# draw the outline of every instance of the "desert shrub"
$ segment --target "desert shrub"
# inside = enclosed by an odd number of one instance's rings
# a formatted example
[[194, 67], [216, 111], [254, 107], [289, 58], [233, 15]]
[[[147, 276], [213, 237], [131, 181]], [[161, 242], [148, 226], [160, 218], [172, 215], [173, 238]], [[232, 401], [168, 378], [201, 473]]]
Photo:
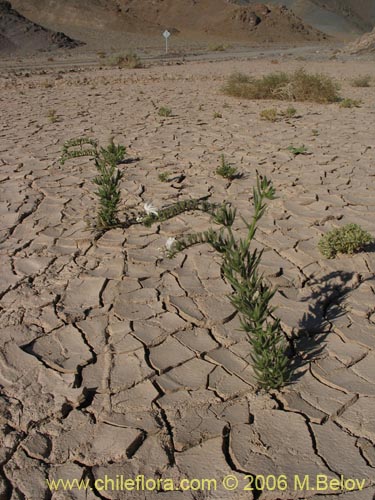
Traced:
[[233, 180], [238, 174], [237, 168], [233, 166], [225, 160], [225, 156], [221, 154], [220, 166], [216, 168], [216, 173], [224, 178], [229, 180]]
[[210, 45], [208, 48], [209, 51], [221, 52], [226, 51], [227, 47], [225, 45], [221, 44], [217, 44], [215, 45]]
[[114, 66], [120, 68], [126, 68], [133, 69], [142, 68], [143, 65], [138, 55], [134, 53], [128, 52], [130, 53], [124, 54], [116, 55], [110, 58], [108, 62], [109, 66]]
[[214, 112], [213, 117], [214, 119], [218, 119], [222, 118], [222, 113], [218, 112]]
[[369, 75], [362, 75], [353, 79], [352, 82], [351, 81], [353, 87], [363, 88], [370, 87], [371, 85], [372, 77]]
[[231, 96], [249, 99], [272, 99], [302, 101], [308, 101], [322, 103], [336, 102], [339, 98], [338, 94], [339, 86], [328, 76], [320, 74], [308, 74], [304, 69], [300, 69], [291, 74], [288, 74], [284, 72], [272, 73], [259, 78], [250, 77], [241, 73], [235, 73], [230, 76], [226, 84], [223, 88], [224, 93]]
[[160, 107], [158, 111], [159, 116], [166, 117], [167, 117], [171, 116], [172, 112], [172, 110], [170, 108], [166, 107]]
[[286, 110], [282, 111], [279, 111], [275, 108], [271, 108], [261, 111], [260, 116], [263, 119], [268, 121], [275, 122], [281, 119], [288, 119], [292, 118], [296, 115], [297, 111], [295, 108], [290, 106]]
[[207, 243], [220, 253], [223, 259], [222, 270], [224, 276], [233, 288], [233, 292], [229, 299], [240, 315], [241, 326], [251, 346], [251, 354], [254, 370], [259, 386], [265, 390], [278, 389], [289, 382], [291, 374], [291, 363], [286, 353], [287, 345], [280, 324], [280, 320], [274, 317], [274, 309], [270, 303], [276, 291], [267, 284], [259, 270], [262, 252], [252, 248], [252, 242], [256, 233], [257, 226], [266, 209], [266, 200], [274, 199], [275, 191], [269, 179], [257, 176], [257, 186], [253, 189], [254, 211], [253, 218], [249, 223], [245, 222], [247, 229], [247, 238], [235, 239], [232, 229], [236, 216], [236, 210], [224, 204], [214, 212], [213, 219], [215, 223], [222, 226], [219, 230], [210, 229], [204, 232], [191, 234], [177, 239], [169, 238], [166, 244], [169, 256], [173, 257], [178, 252], [196, 244]]
[[362, 102], [359, 100], [357, 100], [349, 98], [346, 98], [341, 100], [339, 105], [340, 105], [341, 108], [347, 108], [360, 107]]
[[277, 109], [275, 108], [271, 108], [269, 109], [265, 109], [261, 111], [260, 116], [263, 119], [268, 121], [275, 122], [279, 119], [279, 115]]
[[372, 236], [367, 232], [361, 228], [358, 224], [351, 223], [340, 228], [336, 228], [324, 235], [319, 241], [318, 246], [322, 254], [327, 258], [334, 258], [338, 253], [347, 254], [352, 254], [360, 250], [367, 245], [373, 242]]
[[111, 140], [107, 148], [102, 148], [98, 149], [98, 145], [95, 140], [88, 138], [76, 138], [68, 141], [64, 143], [60, 164], [64, 164], [68, 160], [73, 158], [89, 156], [94, 157], [97, 174], [93, 180], [98, 187], [94, 194], [98, 197], [99, 201], [96, 222], [93, 226], [94, 230], [104, 231], [119, 225], [118, 210], [121, 198], [120, 184], [123, 174], [116, 166], [123, 160], [126, 153], [126, 148], [121, 145], [117, 145]]
[[286, 149], [289, 151], [295, 156], [302, 155], [304, 155], [308, 153], [308, 148], [304, 145], [297, 147], [291, 145]]
[[169, 172], [162, 172], [158, 174], [158, 179], [162, 182], [168, 182], [168, 181], [170, 174]]

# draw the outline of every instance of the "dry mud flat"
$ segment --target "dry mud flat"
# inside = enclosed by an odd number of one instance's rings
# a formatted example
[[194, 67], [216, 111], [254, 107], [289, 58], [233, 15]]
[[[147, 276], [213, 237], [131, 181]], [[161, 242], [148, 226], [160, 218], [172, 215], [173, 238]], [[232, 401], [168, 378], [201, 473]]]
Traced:
[[[1, 76], [0, 182], [1, 198], [0, 354], [1, 412], [1, 499], [203, 499], [252, 499], [254, 493], [244, 490], [247, 475], [287, 475], [287, 489], [261, 492], [261, 499], [372, 500], [375, 490], [375, 351], [374, 250], [332, 260], [323, 259], [316, 246], [321, 235], [333, 227], [354, 221], [375, 235], [374, 166], [375, 88], [353, 89], [346, 79], [375, 70], [365, 63], [310, 63], [308, 69], [329, 72], [343, 83], [342, 95], [363, 100], [361, 108], [343, 109], [335, 105], [295, 104], [300, 118], [273, 124], [259, 119], [259, 111], [270, 106], [286, 109], [287, 104], [243, 101], [222, 96], [220, 89], [226, 76], [234, 70], [257, 73], [299, 67], [301, 62], [282, 63], [237, 61], [128, 71], [112, 70]], [[81, 135], [96, 137], [105, 145], [110, 136], [127, 146], [129, 158], [122, 183], [123, 209], [142, 207], [147, 201], [160, 208], [177, 199], [210, 195], [211, 201], [230, 200], [246, 219], [251, 215], [251, 192], [256, 169], [273, 179], [279, 198], [271, 203], [257, 235], [257, 246], [265, 249], [262, 270], [279, 289], [274, 300], [286, 334], [293, 339], [299, 364], [294, 383], [275, 395], [255, 395], [248, 345], [226, 296], [231, 290], [220, 276], [220, 259], [206, 245], [193, 248], [171, 260], [164, 260], [162, 250], [167, 237], [209, 227], [207, 217], [188, 214], [148, 230], [139, 226], [109, 231], [95, 242], [86, 230], [85, 217], [95, 212], [94, 165], [84, 158], [61, 166], [57, 161], [64, 140]], [[97, 479], [121, 476], [134, 479], [139, 474], [149, 478], [202, 478], [218, 480], [218, 491], [126, 492], [98, 489], [49, 492], [45, 479]], [[362, 491], [329, 489], [316, 490], [316, 476], [360, 480]], [[243, 172], [243, 178], [229, 183], [214, 173], [222, 153]], [[240, 483], [235, 491], [224, 491], [220, 480], [233, 473]], [[312, 154], [293, 158], [285, 148], [305, 144]], [[298, 490], [294, 476], [310, 476], [310, 489]], [[173, 111], [171, 118], [158, 117], [159, 106], [169, 106]], [[160, 182], [158, 173], [169, 171], [171, 182]], [[47, 118], [54, 109], [57, 121]]]

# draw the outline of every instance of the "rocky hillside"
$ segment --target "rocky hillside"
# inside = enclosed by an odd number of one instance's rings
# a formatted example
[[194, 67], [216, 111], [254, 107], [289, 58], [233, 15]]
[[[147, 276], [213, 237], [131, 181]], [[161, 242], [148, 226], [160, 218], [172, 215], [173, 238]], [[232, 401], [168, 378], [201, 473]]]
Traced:
[[354, 42], [347, 47], [347, 51], [352, 54], [362, 54], [375, 53], [375, 27], [372, 32], [364, 34], [364, 35]]
[[16, 6], [25, 15], [34, 20], [54, 27], [73, 26], [80, 26], [88, 28], [125, 30], [145, 34], [157, 33], [166, 28], [172, 29], [183, 36], [204, 35], [220, 36], [227, 39], [250, 40], [262, 42], [288, 42], [309, 40], [314, 41], [323, 39], [324, 35], [301, 20], [293, 12], [282, 6], [267, 6], [263, 4], [239, 5], [227, 0], [61, 0], [57, 2], [50, 0], [14, 0]]
[[[291, 10], [305, 22], [311, 25], [315, 28], [332, 35], [342, 34], [347, 35], [351, 33], [358, 33], [371, 30], [375, 23], [375, 0], [268, 0], [266, 4], [277, 5], [284, 5]], [[251, 5], [257, 3], [257, 0], [230, 0], [240, 5]]]
[[38, 24], [32, 22], [17, 11], [13, 9], [10, 3], [6, 1], [0, 1], [0, 52], [11, 52], [21, 50], [35, 51], [36, 50], [49, 50], [59, 48], [74, 48], [82, 43], [74, 40], [60, 32], [55, 32], [45, 28]]

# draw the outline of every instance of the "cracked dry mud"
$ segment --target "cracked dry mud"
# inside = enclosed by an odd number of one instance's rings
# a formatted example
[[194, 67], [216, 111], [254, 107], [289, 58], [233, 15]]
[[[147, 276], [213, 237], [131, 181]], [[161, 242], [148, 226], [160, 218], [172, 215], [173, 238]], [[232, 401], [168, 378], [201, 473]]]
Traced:
[[[363, 107], [346, 110], [334, 105], [296, 104], [300, 118], [274, 124], [259, 120], [259, 112], [270, 103], [234, 100], [219, 93], [225, 77], [234, 70], [263, 72], [275, 69], [269, 61], [204, 63], [136, 71], [97, 69], [78, 73], [2, 74], [0, 147], [1, 239], [0, 309], [1, 459], [0, 499], [78, 499], [252, 499], [252, 492], [237, 491], [157, 493], [93, 491], [49, 492], [45, 479], [73, 479], [144, 475], [151, 478], [221, 478], [234, 473], [244, 487], [246, 475], [286, 474], [290, 479], [288, 491], [260, 493], [261, 500], [309, 498], [351, 500], [372, 500], [375, 489], [375, 313], [374, 250], [326, 261], [317, 250], [317, 241], [326, 230], [354, 221], [375, 235], [374, 169], [375, 89], [352, 89], [344, 80], [356, 74], [370, 72], [359, 63], [312, 63], [312, 70], [329, 71], [344, 82], [342, 93], [363, 100]], [[261, 268], [271, 283], [280, 287], [273, 301], [295, 354], [297, 369], [293, 383], [275, 395], [255, 394], [249, 347], [226, 296], [231, 288], [221, 279], [220, 260], [207, 245], [192, 248], [169, 261], [163, 258], [162, 249], [167, 237], [208, 227], [208, 218], [191, 213], [149, 229], [140, 226], [111, 230], [94, 242], [83, 219], [95, 212], [94, 165], [84, 158], [61, 166], [57, 161], [63, 140], [80, 135], [94, 136], [104, 145], [110, 136], [127, 146], [131, 161], [124, 165], [122, 210], [141, 207], [149, 201], [159, 208], [175, 200], [209, 195], [211, 201], [230, 200], [245, 218], [251, 215], [251, 192], [256, 169], [273, 179], [279, 198], [271, 203], [257, 234], [256, 244], [265, 250]], [[365, 479], [363, 492], [293, 491], [291, 480], [296, 473]], [[230, 183], [214, 174], [222, 152], [245, 176]], [[307, 144], [312, 155], [293, 158], [285, 149], [291, 144]], [[171, 106], [174, 115], [163, 119], [156, 114], [159, 106]], [[55, 109], [59, 121], [50, 124], [48, 110]], [[158, 173], [169, 171], [169, 182], [159, 182]], [[301, 63], [281, 63], [277, 69], [292, 69]], [[214, 111], [221, 111], [223, 118], [213, 119]], [[286, 103], [271, 103], [284, 110]]]

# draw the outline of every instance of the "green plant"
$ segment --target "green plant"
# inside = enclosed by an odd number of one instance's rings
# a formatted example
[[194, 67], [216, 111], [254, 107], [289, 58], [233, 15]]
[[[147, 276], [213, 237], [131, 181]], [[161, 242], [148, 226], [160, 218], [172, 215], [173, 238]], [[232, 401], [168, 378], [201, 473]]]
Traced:
[[292, 145], [287, 148], [293, 155], [297, 156], [298, 155], [303, 155], [308, 153], [308, 149], [303, 145], [299, 147], [295, 147]]
[[158, 111], [159, 116], [165, 117], [169, 117], [172, 113], [172, 110], [170, 108], [166, 107], [160, 107]]
[[169, 172], [163, 172], [158, 174], [158, 177], [161, 182], [167, 182], [169, 178], [170, 174]]
[[260, 116], [263, 119], [268, 121], [275, 122], [277, 121], [279, 117], [277, 109], [273, 108], [269, 108], [271, 109], [266, 109], [261, 111]]
[[94, 158], [96, 168], [98, 173], [92, 181], [99, 187], [95, 193], [99, 200], [99, 204], [96, 223], [94, 227], [99, 230], [106, 230], [119, 225], [118, 215], [117, 217], [121, 194], [119, 186], [123, 175], [117, 166], [123, 159], [126, 153], [126, 148], [121, 145], [117, 145], [111, 140], [107, 148], [98, 148], [97, 142], [89, 138], [79, 138], [68, 141], [64, 144], [60, 163], [63, 164], [70, 159], [80, 157], [89, 156]]
[[318, 246], [323, 256], [330, 259], [336, 257], [336, 255], [340, 253], [347, 254], [352, 254], [360, 250], [367, 245], [373, 242], [372, 236], [367, 232], [361, 228], [358, 224], [351, 223], [339, 228], [333, 229], [322, 237], [319, 242]]
[[219, 112], [214, 112], [213, 118], [215, 119], [222, 118], [222, 114]]
[[315, 129], [312, 130], [312, 135], [315, 137], [319, 136], [319, 130]]
[[280, 111], [279, 114], [283, 117], [289, 119], [294, 118], [297, 112], [297, 111], [293, 106], [289, 106], [285, 111]]
[[255, 78], [239, 73], [232, 74], [223, 88], [224, 93], [231, 96], [249, 99], [272, 99], [302, 101], [308, 101], [320, 103], [324, 103], [337, 102], [339, 98], [338, 94], [339, 86], [328, 76], [320, 74], [308, 74], [304, 69], [300, 69], [291, 74], [283, 72], [271, 73], [260, 78]]
[[60, 120], [59, 119], [57, 113], [55, 109], [50, 109], [47, 116], [49, 121], [52, 123], [55, 123]]
[[340, 107], [343, 108], [347, 108], [360, 107], [362, 103], [362, 101], [349, 98], [345, 98], [340, 101]]
[[266, 177], [262, 178], [257, 175], [257, 184], [253, 191], [254, 214], [250, 224], [243, 220], [247, 229], [247, 238], [237, 240], [234, 236], [232, 229], [236, 216], [236, 210], [226, 205], [219, 206], [213, 216], [214, 222], [222, 226], [220, 230], [210, 229], [204, 232], [192, 234], [176, 239], [171, 237], [167, 241], [168, 256], [173, 257], [180, 251], [200, 243], [208, 243], [216, 250], [221, 253], [223, 258], [222, 271], [224, 276], [232, 286], [234, 292], [230, 297], [231, 302], [240, 315], [241, 323], [241, 328], [246, 334], [251, 346], [252, 358], [254, 370], [259, 386], [267, 390], [280, 388], [290, 380], [291, 372], [291, 363], [286, 354], [286, 342], [280, 326], [280, 320], [274, 317], [275, 310], [270, 304], [276, 290], [268, 286], [258, 269], [262, 256], [262, 252], [252, 248], [251, 244], [256, 233], [258, 223], [266, 211], [266, 200], [272, 200], [275, 196], [275, 191], [271, 182]]
[[261, 111], [260, 116], [263, 119], [273, 122], [275, 122], [281, 119], [288, 119], [292, 118], [296, 115], [297, 111], [294, 107], [290, 106], [285, 110], [283, 111], [279, 111], [275, 108], [271, 108]]
[[238, 172], [236, 167], [233, 166], [225, 160], [225, 156], [221, 154], [221, 162], [219, 167], [217, 167], [216, 172], [219, 175], [229, 180], [232, 180], [238, 176]]
[[107, 63], [111, 66], [114, 66], [120, 68], [124, 68], [135, 69], [144, 67], [141, 60], [137, 54], [130, 52], [129, 53], [112, 56]]
[[227, 47], [225, 45], [221, 44], [216, 44], [218, 45], [210, 45], [208, 48], [209, 51], [220, 51], [218, 52], [226, 51]]
[[355, 87], [363, 88], [370, 87], [371, 85], [372, 78], [371, 75], [363, 75], [357, 77], [352, 80], [352, 86]]

